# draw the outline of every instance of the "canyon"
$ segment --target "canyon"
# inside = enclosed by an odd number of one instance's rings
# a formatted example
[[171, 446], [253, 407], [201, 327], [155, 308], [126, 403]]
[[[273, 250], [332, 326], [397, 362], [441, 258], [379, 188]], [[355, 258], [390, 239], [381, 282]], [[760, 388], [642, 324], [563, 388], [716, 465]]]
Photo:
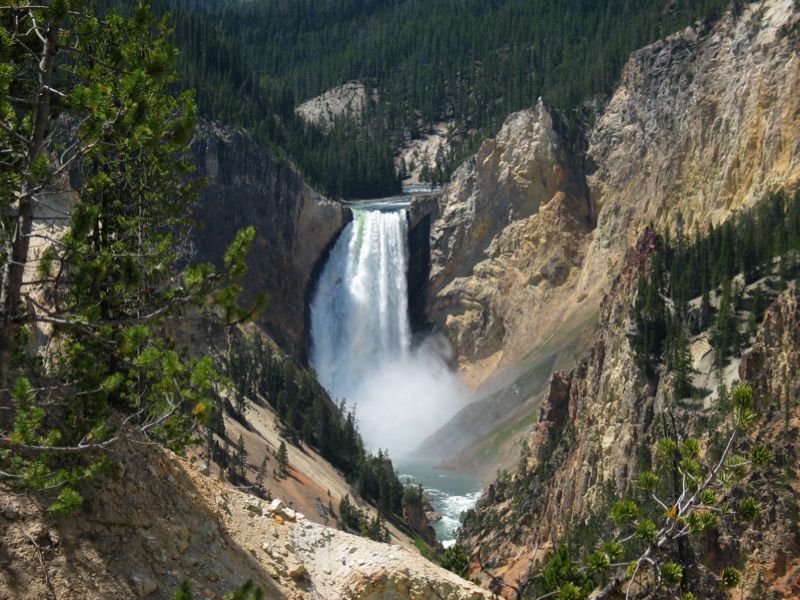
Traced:
[[[261, 501], [214, 478], [198, 454], [180, 457], [161, 449], [120, 453], [120, 476], [87, 493], [93, 499], [75, 520], [53, 523], [44, 518], [36, 501], [0, 486], [0, 519], [9, 568], [0, 574], [1, 598], [46, 597], [56, 585], [60, 598], [170, 598], [187, 573], [201, 598], [219, 598], [248, 576], [275, 598], [452, 598], [470, 600], [492, 597], [493, 576], [516, 581], [579, 526], [592, 526], [613, 498], [632, 492], [642, 454], [651, 450], [666, 413], [697, 434], [704, 448], [714, 446], [716, 389], [699, 402], [675, 396], [670, 374], [647, 375], [635, 356], [630, 318], [637, 283], [666, 234], [704, 232], [754, 204], [768, 192], [800, 186], [800, 14], [795, 0], [760, 0], [709, 25], [701, 23], [634, 52], [607, 102], [590, 101], [581, 140], [568, 136], [569, 120], [542, 100], [512, 116], [456, 172], [442, 191], [416, 195], [402, 214], [407, 245], [407, 344], [431, 334], [446, 337], [454, 353], [447, 357], [472, 402], [422, 443], [417, 454], [443, 461], [445, 467], [481, 476], [485, 492], [476, 509], [467, 515], [459, 541], [468, 550], [475, 586], [420, 557], [412, 542], [413, 533], [390, 525], [391, 546], [330, 529], [318, 501], [352, 496], [371, 517], [378, 512], [356, 498], [355, 487], [315, 452], [299, 446], [288, 451], [293, 476], [275, 485], [276, 502]], [[265, 293], [269, 301], [254, 326], [273, 345], [305, 365], [312, 364], [312, 303], [340, 236], [364, 217], [350, 206], [317, 193], [290, 162], [272, 157], [244, 130], [203, 121], [190, 146], [199, 176], [209, 178], [197, 204], [193, 251], [196, 259], [221, 265], [227, 243], [242, 226], [256, 229], [244, 286], [247, 301]], [[750, 574], [741, 598], [788, 598], [800, 595], [800, 539], [797, 527], [800, 486], [785, 468], [797, 464], [800, 410], [795, 372], [800, 362], [800, 313], [797, 288], [792, 284], [775, 295], [745, 353], [721, 374], [724, 385], [746, 380], [756, 389], [763, 417], [747, 436], [775, 448], [776, 462], [746, 482], [769, 509], [756, 524], [702, 538], [693, 550], [703, 557], [694, 576], [705, 583], [732, 557]], [[275, 412], [254, 404], [245, 423], [228, 418], [231, 435], [240, 434], [253, 460], [274, 455], [283, 435]], [[353, 82], [298, 108], [306, 119], [328, 126], [335, 114], [363, 112], [367, 91]], [[693, 377], [700, 388], [717, 378], [708, 362], [709, 336], [703, 332], [692, 340]], [[180, 333], [199, 349], [218, 349], [230, 342], [217, 322]], [[431, 538], [427, 518], [415, 513], [415, 531]], [[707, 598], [723, 598], [710, 583], [703, 588]], [[480, 565], [480, 551], [491, 547], [491, 561]], [[330, 371], [325, 383], [337, 383], [337, 371]]]
[[[667, 404], [668, 383], [654, 389], [638, 371], [626, 333], [625, 310], [634, 294], [631, 251], [648, 224], [658, 231], [703, 231], [758, 201], [767, 190], [796, 187], [800, 176], [800, 63], [797, 56], [798, 14], [790, 0], [766, 0], [725, 16], [712, 26], [698, 25], [637, 51], [630, 58], [607, 104], [594, 106], [584, 149], [567, 142], [565, 122], [544, 102], [509, 117], [495, 138], [488, 140], [455, 174], [443, 191], [414, 200], [409, 208], [409, 285], [412, 325], [445, 334], [452, 344], [460, 374], [475, 393], [476, 401], [422, 445], [421, 453], [445, 458], [450, 467], [481, 474], [488, 485], [496, 469], [517, 466], [522, 442], [531, 454], [527, 470], [535, 470], [541, 448], [557, 443], [565, 428], [575, 428], [578, 436], [559, 456], [555, 478], [529, 493], [541, 496], [541, 505], [521, 521], [525, 530], [483, 530], [469, 525], [465, 539], [473, 549], [490, 539], [502, 538], [494, 572], [517, 577], [527, 564], [532, 543], [565, 534], [564, 523], [584, 521], [602, 502], [609, 484], [621, 493], [630, 485], [631, 454], [652, 436], [652, 416]], [[307, 266], [323, 259], [348, 215], [337, 215]], [[483, 506], [478, 513], [510, 516], [509, 506], [501, 501]], [[293, 307], [308, 300], [307, 282], [293, 290]], [[296, 348], [305, 346], [299, 326], [290, 335]], [[785, 513], [770, 523], [785, 529]], [[780, 586], [780, 575], [774, 575], [771, 586]], [[764, 565], [781, 560], [762, 557]], [[767, 385], [780, 385], [774, 376]]]

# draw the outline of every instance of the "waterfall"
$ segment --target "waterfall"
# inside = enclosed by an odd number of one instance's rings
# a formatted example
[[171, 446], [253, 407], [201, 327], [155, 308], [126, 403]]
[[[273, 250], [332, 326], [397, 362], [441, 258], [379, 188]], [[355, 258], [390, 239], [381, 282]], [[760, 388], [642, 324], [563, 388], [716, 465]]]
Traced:
[[428, 338], [413, 348], [408, 311], [407, 271], [408, 267], [408, 230], [406, 210], [395, 203], [375, 204], [353, 208], [354, 218], [343, 230], [333, 249], [319, 280], [311, 305], [311, 362], [321, 383], [335, 400], [343, 399], [354, 406], [364, 440], [371, 449], [387, 448], [397, 455], [410, 451], [455, 413], [465, 396], [455, 376], [446, 365], [448, 347], [435, 337]]
[[338, 239], [320, 279], [311, 309], [311, 361], [321, 382], [334, 397], [349, 399], [366, 376], [370, 367], [390, 359], [406, 356], [410, 346], [410, 327], [408, 315], [407, 270], [407, 223], [405, 209], [385, 211], [356, 208], [352, 222], [348, 224]]

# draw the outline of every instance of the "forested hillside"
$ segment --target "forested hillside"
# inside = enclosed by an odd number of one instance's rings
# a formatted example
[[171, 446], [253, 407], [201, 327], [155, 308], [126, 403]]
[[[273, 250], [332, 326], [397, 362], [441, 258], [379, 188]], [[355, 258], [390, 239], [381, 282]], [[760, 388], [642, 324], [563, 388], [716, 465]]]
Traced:
[[[701, 19], [714, 20], [729, 4], [728, 0], [612, 0], [608, 2], [537, 0], [278, 0], [253, 3], [240, 0], [211, 0], [199, 4], [189, 0], [156, 0], [155, 9], [172, 11], [176, 45], [183, 49], [180, 68], [184, 83], [197, 90], [199, 107], [207, 116], [252, 129], [264, 144], [295, 161], [315, 184], [332, 195], [352, 197], [388, 194], [399, 189], [392, 156], [406, 139], [423, 134], [435, 121], [452, 120], [451, 152], [438, 158], [444, 177], [488, 135], [495, 133], [508, 113], [532, 105], [539, 96], [570, 115], [572, 141], [577, 139], [578, 110], [587, 100], [608, 94], [631, 50]], [[294, 114], [295, 104], [354, 78], [374, 86], [377, 92], [361, 123], [344, 117], [328, 132], [301, 122]]]

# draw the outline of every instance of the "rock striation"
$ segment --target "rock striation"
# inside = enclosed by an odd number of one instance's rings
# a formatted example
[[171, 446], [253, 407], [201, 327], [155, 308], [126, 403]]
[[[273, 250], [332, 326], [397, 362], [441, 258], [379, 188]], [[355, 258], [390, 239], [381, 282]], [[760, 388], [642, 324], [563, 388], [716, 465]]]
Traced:
[[200, 175], [209, 178], [209, 185], [200, 195], [196, 217], [201, 225], [195, 233], [194, 241], [199, 259], [219, 264], [227, 247], [239, 229], [252, 225], [257, 233], [248, 258], [248, 274], [244, 280], [245, 290], [251, 298], [261, 292], [269, 296], [268, 309], [260, 316], [260, 323], [275, 341], [287, 351], [302, 358], [307, 342], [306, 305], [323, 262], [343, 227], [351, 218], [351, 211], [339, 203], [326, 199], [306, 184], [295, 168], [269, 157], [246, 132], [213, 124], [201, 124], [191, 144], [191, 150]]
[[[639, 275], [647, 271], [650, 255], [660, 242], [652, 230], [647, 230], [627, 254], [622, 268], [601, 308], [601, 326], [594, 343], [574, 370], [554, 372], [536, 423], [526, 438], [525, 451], [510, 481], [493, 484], [465, 524], [464, 541], [474, 549], [491, 542], [497, 550], [493, 557], [493, 572], [513, 581], [527, 571], [533, 548], [540, 548], [539, 560], [554, 540], [560, 540], [579, 527], [603, 531], [611, 501], [635, 493], [635, 476], [647, 468], [657, 440], [663, 437], [664, 418], [680, 423], [681, 430], [699, 439], [703, 448], [715, 447], [726, 426], [714, 393], [704, 400], [675, 398], [669, 374], [649, 378], [635, 360], [628, 315]], [[793, 514], [800, 498], [798, 478], [785, 476], [785, 468], [798, 462], [796, 440], [800, 433], [800, 408], [797, 404], [797, 383], [788, 373], [800, 358], [800, 316], [797, 292], [791, 288], [779, 296], [768, 311], [751, 351], [743, 357], [739, 370], [740, 379], [756, 386], [759, 417], [747, 435], [750, 444], [763, 443], [772, 448], [776, 458], [763, 472], [750, 475], [744, 485], [770, 510], [755, 524], [699, 538], [692, 550], [699, 565], [691, 581], [711, 599], [725, 596], [707, 581], [706, 575], [732, 563], [745, 566], [749, 575], [742, 598], [790, 598], [800, 587], [797, 568], [800, 545]]]
[[632, 245], [646, 224], [653, 223], [658, 230], [689, 231], [726, 220], [735, 210], [753, 204], [767, 191], [783, 186], [792, 187], [800, 180], [800, 74], [798, 11], [794, 0], [765, 0], [751, 4], [738, 16], [729, 13], [711, 28], [688, 29], [635, 52], [624, 68], [619, 85], [589, 136], [587, 180], [597, 215], [597, 226], [582, 274], [579, 293], [587, 293], [619, 268], [626, 248]]
[[[471, 406], [455, 425], [474, 455], [505, 444], [508, 422], [534, 419], [544, 381], [534, 374], [547, 364], [569, 369], [585, 349], [604, 297], [623, 265], [625, 254], [649, 223], [658, 231], [687, 232], [721, 222], [777, 187], [795, 187], [800, 180], [800, 17], [794, 0], [764, 0], [748, 4], [737, 17], [729, 13], [712, 26], [697, 25], [636, 51], [624, 67], [619, 84], [606, 105], [597, 109], [584, 152], [579, 156], [565, 144], [558, 121], [544, 103], [509, 117], [496, 139], [486, 141], [475, 156], [458, 170], [441, 197], [439, 215], [431, 224], [431, 272], [426, 317], [450, 338], [467, 382], [488, 398]], [[491, 469], [517, 460], [501, 452], [491, 457]], [[462, 452], [452, 465], [470, 465], [474, 462]]]

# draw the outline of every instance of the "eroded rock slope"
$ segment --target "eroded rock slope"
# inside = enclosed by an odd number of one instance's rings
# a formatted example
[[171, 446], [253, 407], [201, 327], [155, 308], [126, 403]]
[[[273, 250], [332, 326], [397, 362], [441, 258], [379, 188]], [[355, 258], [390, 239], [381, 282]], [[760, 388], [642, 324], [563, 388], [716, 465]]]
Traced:
[[[432, 270], [427, 315], [451, 340], [468, 383], [495, 392], [482, 404], [475, 404], [449, 427], [465, 441], [451, 465], [487, 473], [517, 461], [509, 451], [522, 423], [535, 417], [543, 385], [541, 372], [546, 364], [569, 369], [584, 352], [588, 329], [595, 327], [601, 300], [620, 270], [625, 253], [649, 223], [658, 231], [688, 232], [722, 222], [737, 210], [754, 204], [767, 190], [795, 187], [800, 179], [800, 17], [794, 0], [765, 0], [747, 5], [738, 16], [728, 14], [712, 26], [698, 25], [635, 52], [624, 68], [619, 85], [587, 134], [588, 148], [582, 156], [575, 156], [563, 141], [558, 123], [544, 104], [509, 117], [497, 138], [484, 143], [477, 155], [460, 169], [442, 196], [439, 217], [431, 226]], [[433, 442], [430, 451], [445, 450]]]
[[78, 515], [62, 520], [44, 520], [35, 501], [0, 487], [0, 538], [3, 544], [3, 567], [0, 571], [0, 599], [57, 598], [61, 600], [126, 600], [140, 598], [171, 600], [181, 581], [189, 581], [196, 598], [217, 599], [251, 579], [264, 590], [267, 599], [378, 600], [433, 599], [474, 600], [491, 597], [486, 592], [408, 550], [367, 540], [316, 524], [279, 502], [266, 503], [199, 474], [188, 463], [165, 451], [138, 446], [120, 449], [125, 456], [120, 478], [86, 494], [88, 500]]
[[[649, 378], [634, 356], [629, 314], [638, 276], [647, 270], [649, 257], [660, 241], [649, 229], [631, 251], [602, 306], [601, 327], [595, 342], [574, 370], [554, 372], [536, 423], [526, 439], [526, 452], [509, 478], [491, 485], [475, 513], [467, 519], [463, 540], [477, 555], [478, 549], [492, 547], [492, 571], [512, 581], [525, 575], [531, 560], [541, 560], [553, 540], [564, 540], [575, 534], [603, 539], [609, 535], [608, 512], [612, 502], [635, 493], [635, 476], [647, 468], [665, 429], [679, 424], [681, 434], [699, 438], [702, 447], [711, 453], [725, 437], [729, 427], [716, 390], [699, 398], [676, 398], [670, 374]], [[800, 315], [797, 290], [790, 289], [779, 295], [769, 310], [749, 352], [742, 358], [737, 377], [755, 386], [759, 416], [746, 435], [749, 444], [767, 444], [775, 458], [763, 471], [749, 475], [743, 486], [769, 509], [751, 526], [723, 527], [718, 531], [696, 537], [688, 561], [695, 566], [687, 579], [705, 598], [725, 598], [725, 593], [706, 576], [731, 563], [741, 566], [747, 575], [740, 594], [744, 598], [793, 598], [800, 590], [800, 542], [795, 515], [800, 503], [800, 484], [793, 473], [798, 460], [796, 441], [800, 435], [800, 409], [797, 382], [786, 374], [800, 363]]]
[[626, 251], [648, 223], [659, 229], [683, 227], [684, 231], [722, 221], [739, 208], [752, 204], [767, 190], [794, 185], [800, 177], [800, 75], [798, 11], [793, 0], [766, 0], [749, 5], [738, 18], [728, 14], [712, 27], [691, 28], [635, 52], [623, 70], [620, 83], [588, 134], [589, 148], [584, 157], [571, 155], [548, 108], [543, 104], [510, 116], [495, 140], [487, 140], [476, 155], [458, 171], [442, 197], [440, 215], [431, 228], [432, 265], [428, 314], [449, 336], [473, 384], [483, 381], [498, 367], [518, 365], [531, 350], [596, 311]]

